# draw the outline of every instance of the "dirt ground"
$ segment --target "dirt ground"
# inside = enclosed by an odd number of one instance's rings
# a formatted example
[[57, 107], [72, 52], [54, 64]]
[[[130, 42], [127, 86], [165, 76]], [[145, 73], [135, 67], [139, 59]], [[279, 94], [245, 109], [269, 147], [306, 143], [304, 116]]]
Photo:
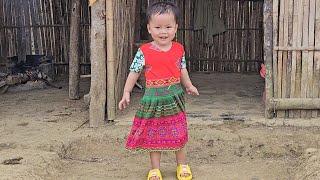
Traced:
[[[258, 74], [236, 74], [228, 73], [220, 74], [213, 74], [192, 74], [192, 80], [198, 88], [201, 95], [197, 97], [187, 97], [187, 110], [190, 139], [186, 149], [188, 153], [188, 160], [194, 174], [194, 179], [204, 180], [245, 179], [256, 180], [273, 179], [320, 179], [320, 119], [278, 119], [268, 120], [263, 117], [263, 107], [261, 99], [264, 83]], [[88, 111], [82, 100], [74, 101], [68, 99], [67, 80], [57, 82], [63, 89], [47, 89], [17, 92], [9, 92], [0, 96], [0, 179], [79, 179], [83, 180], [100, 179], [116, 180], [120, 179], [135, 180], [145, 179], [149, 166], [148, 154], [143, 152], [129, 152], [124, 149], [125, 138], [130, 129], [130, 125], [142, 93], [135, 89], [131, 106], [120, 114], [114, 122], [98, 128], [89, 128], [87, 124], [77, 128], [88, 119]], [[175, 179], [175, 159], [173, 153], [168, 152], [163, 154], [161, 163], [164, 179]], [[89, 89], [90, 79], [82, 79], [81, 86], [81, 95], [86, 94]], [[14, 165], [5, 165], [8, 160], [19, 157], [23, 158]]]

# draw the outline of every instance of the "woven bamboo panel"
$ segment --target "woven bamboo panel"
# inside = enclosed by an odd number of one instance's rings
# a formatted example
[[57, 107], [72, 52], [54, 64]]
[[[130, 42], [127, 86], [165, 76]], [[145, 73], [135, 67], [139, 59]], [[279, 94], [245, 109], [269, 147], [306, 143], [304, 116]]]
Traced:
[[[273, 0], [274, 11], [273, 14], [274, 27], [273, 34], [274, 39], [273, 58], [273, 70], [274, 98], [295, 98], [308, 99], [312, 98], [316, 99], [319, 98], [320, 53], [319, 49], [320, 41], [320, 0], [301, 0], [297, 1], [291, 0]], [[277, 117], [300, 117], [307, 118], [316, 117], [319, 115], [318, 110], [290, 110], [277, 111]]]

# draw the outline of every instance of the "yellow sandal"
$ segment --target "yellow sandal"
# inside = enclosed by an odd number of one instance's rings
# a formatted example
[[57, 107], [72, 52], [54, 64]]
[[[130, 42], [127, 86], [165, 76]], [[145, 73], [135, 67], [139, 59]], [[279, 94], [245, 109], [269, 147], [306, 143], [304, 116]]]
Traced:
[[[192, 175], [191, 170], [189, 166], [190, 165], [183, 165], [181, 164], [177, 166], [177, 179], [180, 180], [192, 180]], [[184, 174], [190, 174], [186, 176], [181, 176]]]
[[149, 180], [153, 177], [158, 177], [158, 180], [162, 180], [162, 176], [160, 170], [158, 169], [153, 169], [149, 171], [148, 175], [148, 179], [146, 180]]

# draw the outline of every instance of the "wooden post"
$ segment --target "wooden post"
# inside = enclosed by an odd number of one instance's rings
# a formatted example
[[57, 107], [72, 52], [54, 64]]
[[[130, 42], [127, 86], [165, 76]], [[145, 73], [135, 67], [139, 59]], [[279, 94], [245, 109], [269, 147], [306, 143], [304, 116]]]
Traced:
[[270, 118], [274, 117], [273, 116], [273, 112], [271, 112], [273, 106], [270, 100], [273, 98], [273, 88], [272, 73], [273, 53], [273, 49], [272, 51], [273, 45], [273, 28], [272, 13], [273, 11], [272, 0], [265, 0], [264, 3], [264, 53], [264, 59], [266, 67], [265, 87], [266, 93], [266, 105], [265, 117]]
[[89, 115], [90, 119], [89, 123], [90, 127], [97, 127], [103, 123], [105, 119], [105, 114], [106, 92], [106, 63], [105, 34], [105, 0], [99, 0], [92, 4], [91, 9], [91, 24], [92, 22], [91, 31], [91, 52], [90, 56], [91, 62], [91, 79], [90, 96], [90, 100]]
[[106, 25], [107, 33], [106, 31], [107, 39], [107, 89], [108, 87], [107, 94], [107, 119], [110, 120], [114, 120], [115, 118], [116, 107], [115, 100], [115, 63], [114, 50], [114, 46], [113, 41], [114, 43], [113, 32], [113, 0], [106, 0]]
[[73, 0], [72, 3], [71, 15], [70, 34], [70, 39], [69, 70], [69, 98], [73, 100], [78, 99], [79, 99], [79, 85], [80, 73], [79, 46], [79, 39], [80, 33], [79, 35], [80, 29], [80, 5], [81, 5], [79, 0]]

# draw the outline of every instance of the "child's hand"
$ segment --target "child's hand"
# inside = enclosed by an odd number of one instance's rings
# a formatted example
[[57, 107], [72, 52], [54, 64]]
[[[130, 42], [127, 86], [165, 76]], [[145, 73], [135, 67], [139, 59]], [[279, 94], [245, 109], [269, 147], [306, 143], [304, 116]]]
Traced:
[[121, 100], [122, 101], [120, 101], [118, 106], [120, 110], [123, 110], [124, 109], [129, 105], [130, 101], [130, 93], [128, 92], [124, 92], [123, 96]]
[[187, 94], [192, 95], [199, 95], [199, 93], [196, 87], [192, 85], [191, 86], [186, 88], [186, 90]]

